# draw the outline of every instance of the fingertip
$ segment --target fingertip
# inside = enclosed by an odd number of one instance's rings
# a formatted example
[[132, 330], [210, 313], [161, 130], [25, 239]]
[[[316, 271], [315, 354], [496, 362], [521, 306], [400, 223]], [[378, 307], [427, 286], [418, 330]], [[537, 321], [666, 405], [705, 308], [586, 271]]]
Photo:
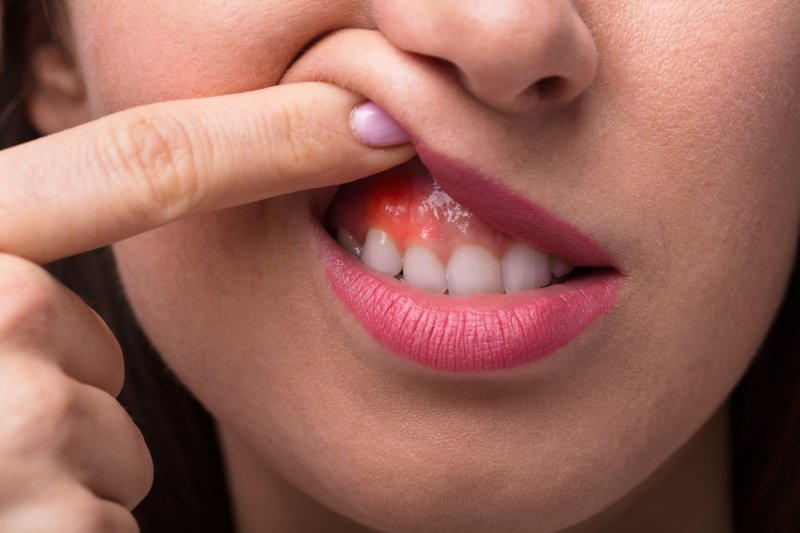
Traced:
[[410, 137], [383, 109], [373, 102], [367, 101], [356, 106], [352, 111], [350, 117], [350, 126], [357, 139], [362, 143], [370, 147], [387, 147], [401, 145], [410, 142]]

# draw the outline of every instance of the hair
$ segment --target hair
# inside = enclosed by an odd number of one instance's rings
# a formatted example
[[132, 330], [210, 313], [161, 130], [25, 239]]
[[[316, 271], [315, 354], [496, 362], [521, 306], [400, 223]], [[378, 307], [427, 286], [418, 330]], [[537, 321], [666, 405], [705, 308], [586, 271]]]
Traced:
[[[79, 295], [105, 319], [121, 343], [125, 354], [126, 382], [119, 399], [143, 433], [151, 451], [156, 472], [153, 489], [134, 512], [144, 533], [183, 531], [233, 531], [233, 520], [217, 435], [212, 418], [165, 365], [137, 323], [124, 294], [109, 247], [48, 264], [48, 271]], [[736, 530], [741, 533], [780, 533], [800, 530], [800, 326], [800, 262], [796, 261], [783, 304], [758, 354], [731, 396], [731, 434], [734, 514]], [[2, 59], [0, 77], [0, 150], [37, 138], [38, 134], [27, 117], [24, 103], [30, 81], [27, 67], [33, 47], [50, 42], [64, 46], [53, 20], [52, 0], [0, 0], [2, 23]]]

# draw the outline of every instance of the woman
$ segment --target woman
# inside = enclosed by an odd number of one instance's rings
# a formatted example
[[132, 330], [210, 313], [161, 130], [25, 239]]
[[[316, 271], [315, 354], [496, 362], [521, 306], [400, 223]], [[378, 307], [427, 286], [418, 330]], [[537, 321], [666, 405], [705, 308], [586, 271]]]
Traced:
[[[6, 146], [44, 133], [48, 137], [2, 151], [0, 530], [136, 530], [131, 511], [152, 485], [152, 467], [142, 437], [113, 398], [121, 390], [123, 361], [113, 337], [81, 302], [35, 265], [112, 243], [114, 268], [102, 253], [70, 259], [49, 268], [97, 307], [124, 345], [127, 387], [119, 399], [147, 437], [155, 464], [155, 488], [135, 512], [144, 531], [791, 531], [797, 529], [796, 294], [789, 288], [800, 217], [800, 9], [792, 2], [17, 2], [4, 3]], [[126, 301], [113, 289], [118, 270]], [[163, 359], [188, 394], [159, 365]]]

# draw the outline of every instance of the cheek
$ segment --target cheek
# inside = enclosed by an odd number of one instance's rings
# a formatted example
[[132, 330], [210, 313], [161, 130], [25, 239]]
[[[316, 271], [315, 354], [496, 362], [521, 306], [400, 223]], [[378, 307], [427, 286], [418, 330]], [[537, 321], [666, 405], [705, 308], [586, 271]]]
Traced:
[[143, 0], [135, 2], [116, 3], [72, 2], [71, 17], [81, 69], [85, 76], [92, 116], [96, 117], [138, 105], [167, 100], [244, 92], [276, 84], [285, 70], [306, 43], [337, 26], [356, 23], [365, 11], [353, 8], [358, 0], [339, 0], [327, 2], [234, 0], [222, 2], [214, 0], [180, 0], [168, 2]]
[[[702, 20], [689, 23], [676, 18], [671, 21], [686, 28], [671, 47], [654, 47], [645, 36], [659, 34], [644, 32], [638, 47], [649, 52], [633, 57], [623, 78], [631, 85], [629, 114], [622, 117], [623, 144], [636, 147], [641, 163], [628, 187], [640, 203], [638, 223], [646, 230], [649, 254], [639, 267], [662, 295], [659, 313], [651, 313], [668, 330], [686, 332], [687, 353], [711, 336], [733, 354], [753, 355], [779, 303], [792, 264], [800, 212], [800, 115], [796, 112], [800, 89], [800, 55], [792, 51], [792, 44], [782, 36], [799, 32], [798, 16], [786, 17], [787, 8], [780, 2], [765, 2], [754, 10], [743, 2], [732, 2], [730, 8], [744, 11], [739, 18], [722, 9], [708, 11]], [[668, 23], [671, 15], [654, 8], [653, 19]], [[710, 348], [706, 355], [717, 353], [724, 359], [724, 351]]]
[[[613, 362], [624, 391], [617, 395], [619, 412], [636, 411], [652, 418], [645, 426], [655, 431], [653, 442], [691, 430], [723, 401], [753, 358], [779, 306], [793, 262], [800, 220], [800, 121], [797, 105], [800, 85], [800, 55], [786, 36], [800, 32], [800, 18], [781, 2], [763, 2], [753, 12], [734, 17], [731, 13], [710, 9], [700, 18], [683, 21], [681, 10], [659, 7], [670, 3], [630, 3], [642, 12], [619, 15], [637, 26], [622, 26], [613, 34], [603, 34], [606, 63], [601, 88], [607, 111], [603, 126], [609, 133], [594, 161], [596, 174], [616, 180], [597, 200], [625, 221], [628, 264], [631, 269], [617, 323], [619, 357]], [[734, 12], [745, 7], [745, 1], [727, 4]]]
[[[312, 330], [317, 341], [324, 326], [314, 294], [315, 285], [304, 268], [306, 243], [298, 242], [293, 232], [276, 230], [287, 226], [286, 218], [278, 219], [274, 214], [299, 210], [303, 207], [289, 198], [268, 203], [247, 206], [176, 223], [116, 244], [114, 251], [123, 285], [139, 322], [164, 360], [217, 418], [267, 430], [260, 441], [266, 447], [272, 445], [284, 426], [291, 426], [291, 418], [304, 409], [302, 402], [290, 408], [281, 405], [306, 396], [295, 391], [309, 390], [303, 383], [311, 374], [302, 367], [310, 363], [301, 351], [309, 347], [297, 342], [299, 337]], [[315, 346], [314, 354], [324, 353], [324, 346]], [[303, 223], [300, 217], [293, 217], [292, 223]], [[331, 383], [324, 390], [336, 390], [335, 384]]]

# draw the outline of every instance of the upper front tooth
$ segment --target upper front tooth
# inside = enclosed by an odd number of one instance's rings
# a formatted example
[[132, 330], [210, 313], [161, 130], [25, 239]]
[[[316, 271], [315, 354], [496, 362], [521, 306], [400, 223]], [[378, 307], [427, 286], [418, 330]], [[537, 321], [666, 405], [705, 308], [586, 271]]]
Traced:
[[340, 245], [354, 255], [358, 257], [361, 255], [362, 247], [355, 237], [348, 231], [344, 228], [340, 227], [337, 232], [337, 240]]
[[448, 263], [446, 270], [447, 287], [450, 294], [456, 296], [465, 296], [478, 293], [499, 293], [503, 292], [502, 275], [500, 263], [486, 248], [479, 245], [462, 245], [454, 251]]
[[377, 228], [372, 228], [367, 232], [365, 242], [361, 251], [361, 260], [364, 264], [373, 269], [393, 277], [400, 273], [403, 267], [402, 257], [398, 248], [393, 239], [385, 232]]
[[505, 291], [509, 294], [542, 287], [550, 284], [551, 269], [548, 255], [540, 251], [530, 247], [520, 242], [516, 242], [507, 251], [502, 261], [502, 268]]
[[403, 276], [405, 281], [414, 286], [436, 293], [444, 293], [447, 287], [445, 267], [434, 252], [425, 246], [414, 245], [409, 247], [406, 251], [403, 260]]

